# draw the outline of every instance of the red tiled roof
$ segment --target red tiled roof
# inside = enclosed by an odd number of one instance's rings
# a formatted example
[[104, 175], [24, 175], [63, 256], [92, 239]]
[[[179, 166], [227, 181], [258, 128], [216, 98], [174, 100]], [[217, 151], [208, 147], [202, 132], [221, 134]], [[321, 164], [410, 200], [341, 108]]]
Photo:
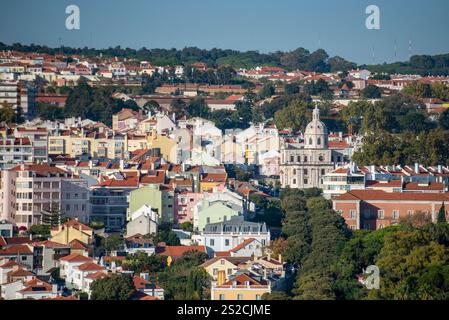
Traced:
[[4, 238], [4, 241], [5, 239], [7, 245], [12, 245], [25, 244], [29, 244], [33, 242], [33, 240], [28, 237], [11, 237], [9, 238]]
[[140, 179], [140, 183], [145, 184], [163, 184], [165, 181], [165, 172], [163, 171], [157, 171], [150, 173], [141, 177]]
[[206, 247], [204, 246], [165, 246], [164, 248], [163, 246], [163, 251], [159, 253], [161, 255], [174, 257], [175, 258], [182, 257], [183, 254], [190, 251], [195, 251], [207, 253]]
[[6, 245], [7, 243], [3, 237], [4, 236], [0, 236], [0, 247]]
[[449, 201], [449, 193], [423, 193], [395, 192], [391, 193], [380, 190], [354, 190], [346, 193], [337, 197], [334, 201], [359, 200], [370, 201], [374, 201], [378, 200], [383, 201], [414, 201], [447, 202]]
[[389, 187], [393, 187], [398, 188], [402, 186], [402, 184], [401, 180], [382, 181], [374, 181], [370, 180], [372, 181], [367, 181], [366, 185], [368, 186], [366, 187], [378, 188]]
[[97, 271], [99, 272], [92, 273], [86, 276], [86, 278], [92, 279], [97, 280], [95, 279], [100, 279], [108, 276], [108, 274], [101, 271]]
[[84, 256], [80, 254], [73, 253], [69, 255], [61, 258], [60, 257], [60, 261], [77, 262], [92, 262], [93, 260], [92, 258]]
[[35, 242], [32, 244], [39, 246], [43, 246], [51, 248], [61, 248], [68, 247], [67, 245], [55, 242], [48, 240], [45, 241]]
[[260, 281], [260, 282], [251, 277], [244, 273], [239, 275], [233, 279], [231, 279], [223, 284], [223, 285], [216, 287], [222, 287], [233, 286], [234, 282], [235, 283], [237, 288], [242, 287], [246, 287], [246, 282], [249, 282], [250, 287], [266, 287], [267, 283], [264, 281]]
[[216, 257], [230, 257], [231, 255], [232, 254], [228, 251], [215, 251], [214, 254]]
[[160, 287], [138, 276], [133, 276], [133, 280], [135, 288], [138, 290], [147, 288], [147, 286], [154, 286], [154, 289], [161, 289]]
[[434, 191], [444, 191], [445, 189], [445, 184], [443, 183], [439, 183], [435, 182], [424, 185], [421, 185], [415, 182], [408, 182], [410, 183], [406, 183], [404, 189], [408, 191], [414, 190], [421, 191], [427, 191], [425, 190]]
[[52, 285], [38, 279], [34, 279], [24, 283], [25, 288], [19, 291], [20, 292], [51, 292], [52, 290]]
[[245, 240], [244, 241], [229, 251], [232, 252], [236, 252], [247, 246], [249, 244], [256, 240], [257, 239], [251, 238]]
[[105, 270], [105, 268], [95, 263], [91, 262], [87, 262], [78, 266], [78, 269], [82, 271], [96, 271]]
[[225, 173], [207, 173], [205, 174], [204, 174], [201, 181], [204, 182], [216, 182], [225, 183], [227, 178], [227, 174]]
[[86, 250], [87, 248], [87, 246], [83, 243], [77, 239], [75, 239], [68, 243], [71, 249], [80, 250]]
[[21, 268], [20, 268], [15, 271], [8, 272], [8, 276], [13, 277], [20, 277], [35, 276], [35, 274], [31, 272]]
[[31, 255], [33, 254], [29, 247], [26, 245], [13, 245], [9, 247], [4, 249], [1, 249], [0, 251], [0, 255]]
[[342, 149], [349, 148], [350, 146], [347, 142], [343, 141], [328, 141], [328, 147], [331, 149]]

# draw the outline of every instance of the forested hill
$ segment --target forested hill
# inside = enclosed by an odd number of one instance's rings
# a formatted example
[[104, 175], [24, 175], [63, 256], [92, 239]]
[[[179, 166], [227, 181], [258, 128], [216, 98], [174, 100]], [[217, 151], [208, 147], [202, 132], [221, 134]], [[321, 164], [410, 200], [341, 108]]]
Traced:
[[[251, 68], [257, 66], [276, 66], [291, 70], [299, 69], [304, 71], [319, 72], [347, 71], [357, 67], [357, 64], [350, 62], [339, 56], [330, 57], [325, 50], [319, 49], [313, 52], [303, 48], [298, 48], [289, 52], [260, 53], [259, 51], [248, 51], [244, 52], [230, 49], [219, 49], [215, 48], [208, 50], [195, 47], [186, 47], [182, 49], [148, 49], [144, 47], [140, 49], [123, 48], [119, 46], [112, 48], [104, 49], [60, 47], [56, 48], [32, 44], [27, 46], [19, 43], [8, 45], [0, 42], [0, 50], [12, 50], [24, 52], [32, 52], [52, 54], [69, 54], [83, 55], [87, 57], [97, 57], [101, 55], [105, 57], [123, 57], [149, 61], [155, 65], [171, 65], [182, 64], [186, 65], [197, 62], [206, 63], [208, 67], [215, 67], [223, 65], [229, 65], [235, 68]], [[433, 55], [415, 55], [407, 62], [398, 62], [389, 64], [367, 65], [361, 65], [360, 68], [365, 68], [373, 72], [394, 74], [449, 75], [449, 54]]]
[[169, 65], [182, 64], [187, 65], [191, 63], [200, 62], [206, 63], [210, 67], [216, 67], [222, 65], [230, 65], [235, 68], [249, 68], [257, 66], [276, 66], [285, 68], [289, 70], [297, 69], [314, 72], [346, 71], [355, 68], [356, 64], [350, 62], [340, 57], [330, 57], [325, 51], [321, 49], [311, 52], [303, 48], [299, 48], [295, 50], [288, 52], [261, 53], [257, 51], [249, 51], [243, 52], [235, 50], [214, 48], [209, 50], [201, 49], [194, 47], [186, 47], [182, 49], [151, 49], [143, 48], [139, 49], [123, 48], [119, 46], [107, 49], [75, 48], [66, 47], [54, 48], [38, 45], [23, 45], [19, 43], [8, 45], [0, 42], [0, 50], [12, 50], [24, 52], [32, 52], [52, 54], [69, 54], [83, 55], [89, 57], [99, 56], [101, 53], [103, 57], [123, 57], [149, 61], [155, 65]]
[[449, 75], [449, 54], [443, 54], [434, 56], [426, 55], [418, 55], [412, 56], [408, 62], [398, 62], [389, 64], [369, 65], [360, 66], [376, 73], [385, 73], [392, 74], [396, 73], [403, 74], [419, 74], [424, 76], [427, 75], [439, 76], [437, 75], [445, 76]]

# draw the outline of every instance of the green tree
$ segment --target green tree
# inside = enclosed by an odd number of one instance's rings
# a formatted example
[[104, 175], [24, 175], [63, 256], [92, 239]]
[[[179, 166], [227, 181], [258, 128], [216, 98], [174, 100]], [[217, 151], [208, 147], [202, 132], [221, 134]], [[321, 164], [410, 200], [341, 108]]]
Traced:
[[416, 98], [426, 98], [431, 96], [431, 89], [429, 85], [418, 81], [414, 81], [414, 82], [407, 84], [402, 90], [403, 94], [412, 96]]
[[304, 130], [311, 118], [311, 107], [306, 101], [298, 100], [284, 108], [276, 112], [274, 116], [274, 121], [278, 129], [285, 129], [290, 128], [293, 130]]
[[447, 222], [446, 217], [446, 213], [444, 201], [443, 203], [439, 210], [437, 218], [437, 222], [440, 223], [445, 223]]
[[0, 122], [4, 122], [8, 124], [10, 124], [14, 123], [15, 119], [15, 112], [13, 108], [13, 105], [6, 102], [1, 102], [3, 103], [0, 103], [1, 108], [0, 109]]
[[133, 295], [135, 294], [136, 290], [132, 279], [129, 275], [113, 274], [113, 275], [96, 280], [92, 284], [91, 290], [93, 291], [91, 296], [92, 300], [130, 300]]
[[196, 98], [191, 100], [188, 105], [187, 107], [186, 114], [188, 117], [197, 117], [206, 118], [208, 117], [210, 113], [210, 109], [207, 104], [204, 98], [198, 97]]
[[270, 97], [275, 94], [275, 88], [271, 82], [269, 82], [265, 84], [264, 85], [259, 93], [259, 94], [262, 99]]
[[377, 99], [381, 98], [381, 92], [380, 88], [374, 85], [369, 85], [361, 91], [363, 97], [367, 99]]
[[139, 274], [144, 272], [153, 273], [157, 273], [163, 271], [167, 266], [167, 262], [166, 257], [158, 255], [152, 255], [148, 256], [145, 252], [138, 251], [140, 252], [128, 255], [124, 261], [123, 260], [122, 267], [126, 270], [132, 270], [135, 274]]
[[101, 248], [102, 248], [107, 252], [109, 252], [123, 248], [123, 241], [124, 243], [123, 237], [117, 234], [112, 234], [112, 235], [105, 237], [101, 239]]

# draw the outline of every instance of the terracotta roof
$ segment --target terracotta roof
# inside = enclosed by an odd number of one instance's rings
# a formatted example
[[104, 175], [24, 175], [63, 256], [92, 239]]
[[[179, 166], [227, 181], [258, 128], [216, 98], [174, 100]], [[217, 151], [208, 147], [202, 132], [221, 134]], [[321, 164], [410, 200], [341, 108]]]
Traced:
[[230, 257], [231, 255], [232, 254], [228, 251], [215, 251], [214, 254], [216, 257]]
[[0, 255], [31, 255], [33, 254], [29, 247], [26, 245], [14, 245], [7, 248], [3, 249], [0, 250]]
[[8, 260], [7, 262], [2, 265], [0, 265], [0, 268], [6, 269], [7, 268], [11, 268], [15, 266], [24, 267], [25, 267], [25, 266], [13, 260]]
[[140, 179], [140, 183], [145, 184], [163, 184], [165, 180], [165, 172], [163, 171], [153, 171], [148, 174], [141, 177]]
[[4, 236], [0, 236], [0, 247], [6, 245], [7, 243], [3, 237]]
[[34, 242], [33, 244], [39, 246], [43, 246], [51, 248], [65, 248], [69, 246], [61, 243], [58, 243], [53, 241], [47, 240], [45, 241]]
[[160, 289], [162, 288], [138, 276], [133, 276], [133, 279], [134, 285], [137, 290], [144, 289], [154, 288], [155, 289]]
[[77, 239], [75, 239], [68, 243], [71, 249], [80, 250], [86, 250], [87, 248], [87, 246], [83, 243]]
[[67, 222], [60, 226], [52, 229], [54, 231], [61, 230], [65, 227], [71, 227], [78, 230], [83, 231], [93, 231], [93, 229], [86, 225], [74, 219], [70, 220], [67, 221]]
[[92, 258], [84, 256], [80, 254], [73, 253], [69, 255], [61, 258], [60, 257], [60, 261], [77, 262], [92, 262], [93, 260]]
[[33, 242], [33, 240], [28, 237], [11, 237], [9, 238], [4, 238], [4, 241], [5, 239], [7, 245], [12, 245], [25, 244], [29, 244]]
[[229, 251], [232, 252], [236, 252], [247, 246], [249, 244], [256, 240], [257, 239], [251, 238], [245, 240], [244, 241]]
[[20, 268], [15, 271], [8, 272], [8, 276], [13, 277], [20, 277], [35, 276], [35, 274], [31, 272], [21, 268]]
[[389, 187], [393, 187], [398, 188], [402, 186], [402, 184], [401, 180], [382, 181], [376, 181], [370, 180], [372, 181], [367, 181], [366, 184], [367, 187], [378, 188]]
[[22, 165], [19, 165], [14, 167], [8, 170], [14, 171], [29, 171], [33, 172], [38, 176], [45, 177], [49, 176], [47, 175], [53, 176], [57, 174], [70, 174], [70, 172], [59, 168], [54, 166], [50, 166], [49, 164], [44, 163], [42, 164], [26, 164], [24, 165], [24, 169], [22, 170]]
[[95, 263], [91, 262], [87, 262], [78, 266], [78, 269], [82, 271], [96, 271], [105, 270], [105, 268]]
[[175, 258], [182, 257], [183, 254], [190, 251], [195, 251], [207, 253], [206, 247], [204, 246], [166, 246], [162, 248], [163, 251], [158, 253], [161, 255], [174, 257]]
[[343, 141], [328, 141], [328, 145], [330, 149], [342, 149], [349, 148], [350, 146], [347, 142]]
[[103, 278], [108, 276], [108, 274], [101, 271], [97, 271], [99, 272], [91, 273], [90, 274], [86, 276], [86, 278], [93, 279], [94, 280]]
[[380, 190], [354, 190], [346, 193], [337, 197], [334, 201], [359, 200], [370, 201], [374, 201], [378, 200], [382, 201], [415, 201], [448, 202], [449, 200], [449, 193], [423, 193], [395, 192], [391, 193]]
[[427, 191], [425, 190], [432, 191], [444, 191], [445, 189], [445, 185], [444, 183], [440, 183], [434, 182], [428, 184], [422, 185], [418, 183], [414, 182], [410, 182], [405, 184], [404, 189], [408, 191], [414, 190], [421, 191]]
[[34, 279], [24, 283], [25, 288], [19, 291], [20, 292], [51, 292], [52, 290], [52, 285], [38, 279]]
[[203, 175], [201, 181], [204, 182], [216, 182], [225, 183], [227, 178], [227, 174], [225, 173], [207, 173]]
[[258, 281], [252, 277], [248, 275], [243, 273], [232, 279], [224, 283], [220, 286], [217, 286], [218, 288], [223, 287], [227, 287], [235, 285], [238, 288], [246, 288], [246, 282], [249, 282], [250, 287], [265, 287], [267, 286], [267, 282], [263, 280], [262, 281]]

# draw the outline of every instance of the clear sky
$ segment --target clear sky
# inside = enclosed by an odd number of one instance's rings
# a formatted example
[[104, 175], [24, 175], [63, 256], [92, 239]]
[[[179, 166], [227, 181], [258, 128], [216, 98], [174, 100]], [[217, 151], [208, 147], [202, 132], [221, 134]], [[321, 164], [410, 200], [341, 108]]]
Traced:
[[[324, 49], [331, 55], [338, 55], [358, 63], [381, 63], [409, 59], [409, 40], [412, 40], [412, 54], [428, 54], [449, 53], [449, 1], [445, 0], [162, 0], [28, 0], [13, 1], [0, 0], [0, 41], [9, 44], [16, 42], [42, 44], [57, 48], [60, 40], [65, 46], [105, 48], [118, 45], [134, 48], [182, 48], [186, 46], [195, 46], [208, 49], [215, 47], [224, 49], [257, 50], [264, 52], [283, 51], [303, 47], [312, 51], [320, 47]], [[81, 13], [81, 30], [67, 30], [65, 26], [65, 8], [71, 4], [79, 5]], [[380, 6], [381, 30], [369, 30], [365, 28], [366, 7], [372, 4]], [[395, 41], [398, 52], [395, 56]]]

